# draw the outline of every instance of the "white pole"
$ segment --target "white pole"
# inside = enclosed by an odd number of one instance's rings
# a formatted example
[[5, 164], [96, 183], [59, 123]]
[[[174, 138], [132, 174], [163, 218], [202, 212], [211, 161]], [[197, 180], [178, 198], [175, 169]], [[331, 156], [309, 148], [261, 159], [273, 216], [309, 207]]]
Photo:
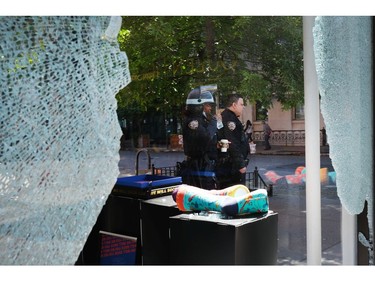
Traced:
[[342, 206], [341, 223], [341, 229], [342, 251], [342, 265], [357, 265], [357, 227], [356, 216], [348, 213], [344, 206]]
[[306, 179], [306, 216], [307, 260], [307, 265], [321, 265], [321, 196], [320, 173], [320, 118], [319, 95], [318, 85], [313, 46], [313, 29], [315, 17], [307, 16], [303, 16], [303, 39], [304, 61], [304, 87], [305, 109], [305, 141]]

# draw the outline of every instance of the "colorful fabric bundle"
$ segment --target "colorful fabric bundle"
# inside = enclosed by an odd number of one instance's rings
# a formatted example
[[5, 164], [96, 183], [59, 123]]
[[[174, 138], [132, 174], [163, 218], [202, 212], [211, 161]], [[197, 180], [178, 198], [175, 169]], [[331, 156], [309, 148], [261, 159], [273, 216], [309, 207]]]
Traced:
[[242, 185], [235, 185], [222, 190], [206, 190], [193, 186], [183, 184], [174, 190], [172, 196], [180, 211], [209, 211], [220, 212], [229, 216], [233, 216], [247, 214], [268, 212], [269, 206], [267, 191], [263, 189], [259, 189], [255, 191], [250, 192], [246, 186]]

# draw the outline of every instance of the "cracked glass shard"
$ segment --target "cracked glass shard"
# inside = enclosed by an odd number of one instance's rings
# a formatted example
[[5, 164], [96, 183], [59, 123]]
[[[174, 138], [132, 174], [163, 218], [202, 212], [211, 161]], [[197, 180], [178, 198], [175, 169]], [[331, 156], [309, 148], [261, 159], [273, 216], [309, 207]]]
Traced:
[[[314, 43], [315, 59], [321, 99], [321, 110], [326, 126], [328, 143], [330, 148], [330, 155], [336, 174], [337, 193], [343, 206], [352, 215], [360, 214], [363, 210], [366, 200], [368, 204], [369, 242], [373, 241], [373, 156], [372, 147], [373, 133], [372, 107], [373, 101], [372, 72], [372, 17], [351, 16], [339, 17], [316, 17], [313, 33], [314, 37]], [[374, 264], [374, 257], [370, 257], [370, 264]]]
[[126, 54], [120, 50], [116, 38], [121, 26], [121, 17], [48, 17], [20, 17], [2, 16], [0, 20], [0, 82], [1, 86], [0, 135], [0, 250], [0, 265], [71, 265], [75, 263], [100, 212], [117, 179], [121, 131], [116, 114], [117, 104], [115, 95], [131, 81]]

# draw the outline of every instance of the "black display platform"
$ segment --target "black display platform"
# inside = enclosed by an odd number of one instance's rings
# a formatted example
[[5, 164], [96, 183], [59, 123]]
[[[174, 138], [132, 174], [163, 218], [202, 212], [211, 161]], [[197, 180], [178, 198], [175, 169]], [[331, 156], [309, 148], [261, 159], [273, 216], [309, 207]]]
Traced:
[[104, 231], [116, 234], [130, 236], [137, 238], [136, 255], [135, 265], [166, 265], [170, 264], [169, 221], [169, 217], [181, 214], [171, 195], [163, 196], [145, 200], [110, 194], [100, 214], [96, 224], [95, 224], [75, 265], [100, 265], [100, 239], [99, 232]]
[[277, 263], [278, 235], [278, 214], [270, 210], [268, 213], [232, 219], [221, 219], [218, 214], [203, 216], [195, 214], [182, 214], [170, 218], [170, 246], [171, 264], [180, 265], [274, 265]]
[[137, 238], [136, 259], [136, 265], [142, 265], [141, 231], [140, 226], [141, 222], [140, 209], [141, 199], [137, 199], [121, 196], [111, 195], [110, 194], [108, 198], [106, 204], [106, 213], [104, 221], [101, 230], [118, 234], [130, 236]]
[[170, 246], [169, 233], [170, 225], [169, 218], [176, 215], [181, 214], [181, 212], [178, 208], [171, 195], [151, 199], [143, 201], [141, 201], [142, 235], [142, 245], [143, 265], [166, 265], [170, 264]]
[[141, 222], [140, 213], [140, 204], [141, 200], [139, 199], [130, 198], [121, 196], [109, 195], [105, 204], [102, 209], [97, 221], [89, 235], [84, 247], [79, 256], [76, 265], [100, 265], [100, 260], [101, 244], [99, 231], [104, 231], [137, 238], [136, 257], [136, 265], [142, 265], [141, 238], [141, 233], [140, 226]]
[[100, 239], [99, 232], [104, 231], [136, 238], [136, 250], [135, 265], [272, 265], [277, 263], [277, 257], [278, 214], [271, 211], [265, 214], [255, 215], [231, 219], [220, 218], [218, 214], [203, 216], [187, 213], [182, 213], [178, 208], [171, 195], [163, 196], [145, 200], [126, 197], [110, 194], [101, 212], [75, 265], [100, 265]]

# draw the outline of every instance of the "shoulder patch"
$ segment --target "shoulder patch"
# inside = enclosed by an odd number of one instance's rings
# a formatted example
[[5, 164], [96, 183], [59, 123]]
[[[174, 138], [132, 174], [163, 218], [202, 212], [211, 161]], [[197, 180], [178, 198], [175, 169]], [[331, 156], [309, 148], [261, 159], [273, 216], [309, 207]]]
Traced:
[[232, 131], [236, 128], [236, 126], [235, 122], [231, 122], [233, 121], [227, 123], [227, 125], [228, 129]]
[[198, 120], [193, 120], [189, 122], [188, 127], [193, 130], [196, 130], [197, 129], [199, 125]]

